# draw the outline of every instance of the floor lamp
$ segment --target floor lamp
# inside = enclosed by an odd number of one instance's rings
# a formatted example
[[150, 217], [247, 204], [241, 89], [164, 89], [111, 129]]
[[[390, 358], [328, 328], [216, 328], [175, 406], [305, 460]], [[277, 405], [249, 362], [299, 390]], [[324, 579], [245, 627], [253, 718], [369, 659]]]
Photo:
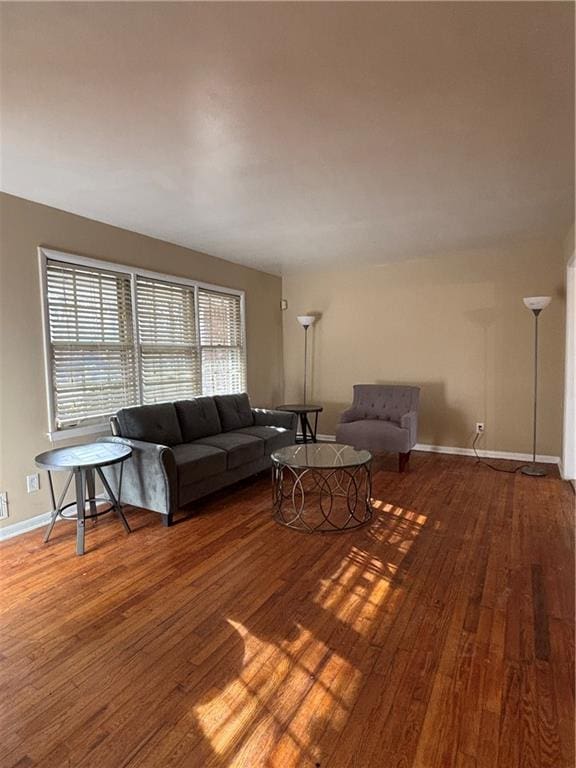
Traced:
[[527, 297], [523, 299], [524, 305], [533, 312], [535, 320], [534, 351], [534, 390], [533, 413], [533, 457], [531, 463], [521, 468], [521, 472], [526, 475], [539, 477], [546, 475], [546, 471], [540, 467], [536, 466], [537, 417], [538, 374], [538, 321], [541, 311], [547, 307], [550, 303], [552, 297], [542, 296], [535, 297]]
[[303, 404], [306, 404], [307, 390], [307, 336], [308, 328], [315, 322], [316, 318], [314, 315], [304, 315], [296, 317], [300, 324], [304, 329], [305, 334], [304, 355], [304, 379], [303, 400]]

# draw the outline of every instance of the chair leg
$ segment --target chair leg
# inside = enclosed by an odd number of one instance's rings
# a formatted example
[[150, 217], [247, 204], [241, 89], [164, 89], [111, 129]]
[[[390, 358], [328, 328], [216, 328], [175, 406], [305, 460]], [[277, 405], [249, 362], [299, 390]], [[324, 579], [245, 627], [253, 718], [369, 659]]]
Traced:
[[405, 453], [399, 453], [399, 472], [402, 473], [407, 469], [408, 469], [410, 456], [411, 452], [409, 451]]

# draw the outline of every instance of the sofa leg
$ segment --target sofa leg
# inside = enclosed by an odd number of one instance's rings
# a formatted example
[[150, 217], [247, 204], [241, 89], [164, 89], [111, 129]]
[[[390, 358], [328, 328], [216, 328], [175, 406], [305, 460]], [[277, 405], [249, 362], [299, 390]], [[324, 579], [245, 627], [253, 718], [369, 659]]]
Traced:
[[170, 513], [165, 515], [161, 515], [164, 527], [171, 527], [173, 524], [173, 513]]
[[399, 453], [399, 472], [402, 473], [408, 468], [410, 456], [410, 451], [406, 453]]

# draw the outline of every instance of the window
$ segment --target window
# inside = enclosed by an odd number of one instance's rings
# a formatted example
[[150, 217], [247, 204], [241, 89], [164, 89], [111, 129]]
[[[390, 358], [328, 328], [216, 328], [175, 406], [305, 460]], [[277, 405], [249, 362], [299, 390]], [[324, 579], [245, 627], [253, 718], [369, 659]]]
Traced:
[[108, 417], [122, 407], [190, 398], [203, 394], [244, 392], [246, 384], [243, 293], [125, 267], [40, 249], [43, 286], [48, 394], [51, 436], [70, 435], [73, 428], [78, 432], [95, 431], [107, 422]]
[[52, 387], [57, 429], [81, 422], [96, 421], [122, 407], [136, 402], [136, 380], [134, 360], [133, 327], [129, 279], [124, 275], [51, 261], [47, 270], [47, 295], [51, 353]]
[[245, 369], [240, 297], [224, 294], [210, 290], [199, 289], [198, 294], [199, 321], [202, 368], [202, 392], [208, 395], [243, 391], [245, 387], [244, 373]]
[[202, 393], [201, 375], [198, 348], [195, 306], [195, 287], [175, 284], [144, 278], [136, 277], [136, 292], [139, 348], [140, 352], [143, 403], [149, 403], [185, 399]]

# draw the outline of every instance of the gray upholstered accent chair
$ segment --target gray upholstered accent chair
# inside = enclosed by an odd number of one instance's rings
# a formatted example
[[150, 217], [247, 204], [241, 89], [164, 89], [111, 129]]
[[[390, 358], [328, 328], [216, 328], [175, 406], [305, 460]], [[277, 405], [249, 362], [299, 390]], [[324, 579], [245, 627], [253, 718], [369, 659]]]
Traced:
[[349, 409], [342, 413], [336, 431], [337, 442], [351, 445], [358, 449], [365, 449], [374, 453], [387, 452], [397, 452], [399, 456], [399, 471], [403, 472], [408, 465], [411, 450], [417, 442], [417, 427], [419, 396], [420, 388], [411, 386], [387, 385], [354, 385], [353, 405]]

